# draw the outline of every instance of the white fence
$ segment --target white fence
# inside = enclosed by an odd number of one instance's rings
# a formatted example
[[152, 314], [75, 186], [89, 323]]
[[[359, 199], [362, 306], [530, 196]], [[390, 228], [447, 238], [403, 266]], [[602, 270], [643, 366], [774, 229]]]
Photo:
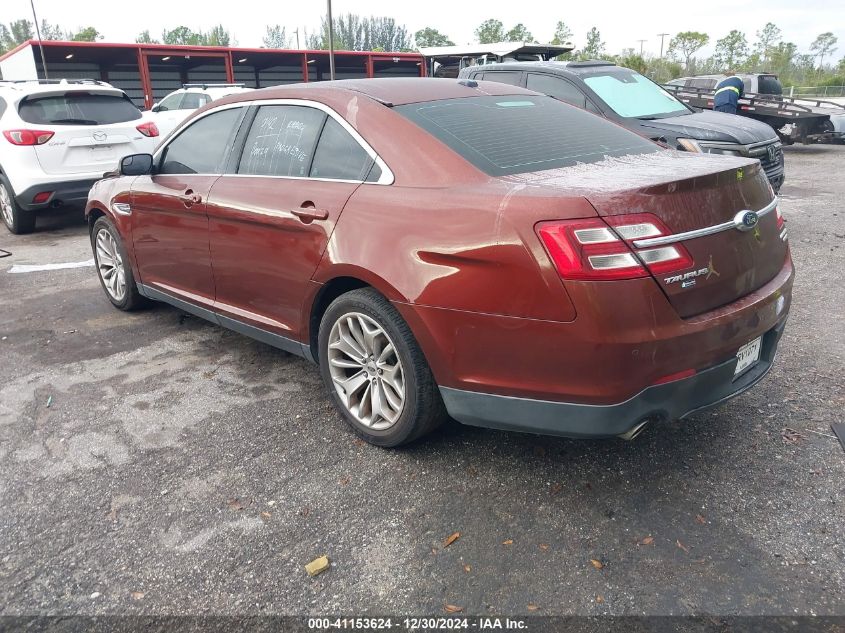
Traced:
[[815, 86], [800, 87], [792, 86], [789, 90], [789, 96], [796, 97], [808, 96], [825, 98], [826, 97], [845, 97], [845, 86]]

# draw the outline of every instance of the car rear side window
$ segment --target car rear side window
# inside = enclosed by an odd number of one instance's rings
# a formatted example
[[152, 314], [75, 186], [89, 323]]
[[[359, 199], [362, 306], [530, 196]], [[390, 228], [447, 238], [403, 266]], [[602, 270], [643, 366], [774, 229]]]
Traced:
[[103, 94], [80, 91], [72, 91], [60, 95], [38, 96], [31, 96], [24, 99], [19, 106], [19, 117], [28, 123], [58, 125], [105, 125], [133, 121], [141, 118], [141, 112], [126, 95]]
[[541, 93], [582, 108], [586, 107], [586, 98], [583, 92], [569, 82], [564, 79], [550, 75], [544, 74], [528, 73], [526, 88]]
[[159, 173], [168, 174], [222, 174], [222, 167], [228, 150], [233, 143], [242, 114], [243, 108], [237, 107], [218, 111], [200, 118], [186, 127], [164, 150]]
[[185, 93], [184, 97], [181, 104], [180, 109], [197, 109], [208, 103], [211, 99], [207, 95], [200, 93]]
[[595, 163], [607, 157], [649, 153], [660, 151], [656, 145], [636, 134], [584, 111], [549, 97], [548, 96], [486, 96], [444, 100], [397, 106], [393, 109], [426, 130], [474, 165], [489, 175], [498, 176], [572, 166], [579, 163]]
[[318, 109], [304, 106], [284, 105], [270, 105], [259, 108], [248, 134], [238, 168], [238, 174], [269, 176], [308, 177], [316, 142], [327, 115]]
[[483, 73], [483, 79], [520, 87], [521, 83], [522, 72], [491, 71]]
[[326, 122], [317, 147], [310, 173], [311, 178], [319, 178], [361, 181], [366, 180], [374, 161], [359, 143], [333, 118], [329, 117]]

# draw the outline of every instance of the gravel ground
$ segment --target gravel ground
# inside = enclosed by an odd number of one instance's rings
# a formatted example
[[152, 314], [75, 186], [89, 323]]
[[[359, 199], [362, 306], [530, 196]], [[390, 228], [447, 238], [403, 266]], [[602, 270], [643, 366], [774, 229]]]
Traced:
[[[0, 232], [0, 247], [14, 252], [0, 261], [0, 600], [3, 614], [239, 614], [368, 613], [443, 614], [446, 604], [462, 607], [467, 614], [845, 614], [845, 455], [828, 424], [845, 421], [845, 314], [845, 146], [787, 147], [787, 178], [782, 201], [798, 273], [793, 308], [776, 366], [763, 384], [713, 412], [649, 429], [633, 442], [567, 440], [481, 430], [453, 424], [407, 449], [383, 450], [358, 442], [334, 412], [313, 365], [165, 306], [132, 315], [109, 306], [91, 267], [9, 275], [11, 265], [85, 261], [91, 257], [85, 229], [76, 212], [44, 219], [37, 233], [22, 238]], [[302, 566], [323, 553], [331, 557], [331, 569], [312, 580]], [[446, 548], [442, 541], [455, 532], [461, 536]]]

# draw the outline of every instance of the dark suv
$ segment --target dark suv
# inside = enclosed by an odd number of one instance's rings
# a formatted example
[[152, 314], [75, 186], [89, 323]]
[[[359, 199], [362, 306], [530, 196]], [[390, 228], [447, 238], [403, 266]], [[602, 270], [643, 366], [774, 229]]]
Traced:
[[765, 123], [715, 111], [694, 111], [651, 80], [632, 70], [604, 61], [578, 62], [515, 62], [468, 67], [461, 71], [460, 78], [490, 80], [528, 88], [588, 110], [618, 123], [644, 136], [679, 150], [755, 158], [759, 160], [772, 186], [777, 192], [784, 180], [784, 162], [781, 145], [775, 130]]

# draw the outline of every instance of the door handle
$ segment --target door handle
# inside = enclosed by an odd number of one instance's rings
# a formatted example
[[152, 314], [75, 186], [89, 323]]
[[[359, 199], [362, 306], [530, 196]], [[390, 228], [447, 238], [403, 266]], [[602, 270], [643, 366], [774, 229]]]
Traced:
[[322, 209], [318, 209], [312, 206], [304, 206], [298, 208], [292, 209], [291, 213], [301, 220], [303, 223], [308, 224], [315, 220], [326, 220], [329, 216], [329, 211]]
[[191, 189], [187, 189], [181, 197], [183, 203], [186, 207], [190, 207], [195, 204], [198, 204], [202, 202], [202, 195], [194, 193]]

